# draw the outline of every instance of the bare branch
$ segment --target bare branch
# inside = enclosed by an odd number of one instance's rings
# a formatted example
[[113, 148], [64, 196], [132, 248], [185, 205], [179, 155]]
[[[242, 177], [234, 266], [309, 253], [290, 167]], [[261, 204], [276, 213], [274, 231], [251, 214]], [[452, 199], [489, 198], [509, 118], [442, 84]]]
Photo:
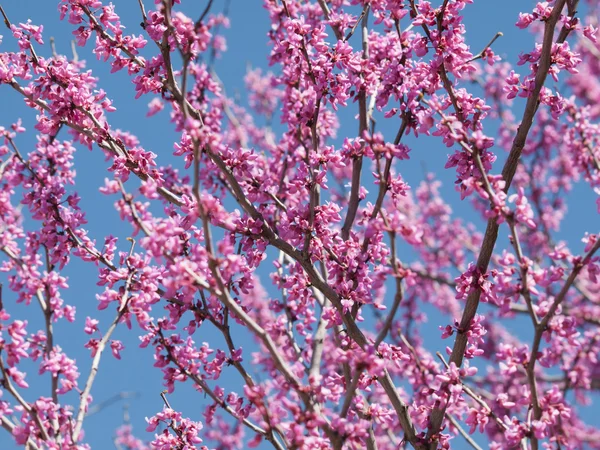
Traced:
[[496, 34], [484, 48], [477, 54], [467, 61], [465, 63], [469, 63], [482, 58], [487, 50], [488, 50], [499, 37], [503, 36], [503, 32], [497, 32]]

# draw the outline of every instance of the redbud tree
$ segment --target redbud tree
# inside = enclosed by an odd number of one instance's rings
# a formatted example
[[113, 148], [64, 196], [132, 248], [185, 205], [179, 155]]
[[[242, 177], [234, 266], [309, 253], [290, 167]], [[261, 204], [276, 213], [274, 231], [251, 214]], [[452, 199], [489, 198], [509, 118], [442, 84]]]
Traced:
[[[575, 182], [595, 198], [600, 191], [600, 50], [596, 1], [557, 0], [528, 5], [507, 27], [518, 27], [525, 47], [514, 50], [514, 66], [493, 51], [499, 37], [491, 16], [488, 42], [467, 42], [463, 17], [473, 0], [262, 0], [271, 28], [262, 30], [269, 71], [249, 70], [241, 98], [229, 95], [213, 63], [226, 49], [227, 1], [203, 0], [199, 14], [192, 17], [180, 0], [137, 0], [139, 23], [122, 25], [117, 5], [97, 0], [60, 0], [57, 14], [74, 37], [74, 51], [65, 53], [8, 1], [2, 10], [6, 31], [0, 50], [0, 95], [16, 94], [36, 123], [27, 131], [18, 117], [0, 129], [0, 269], [3, 287], [0, 303], [0, 422], [12, 444], [29, 449], [89, 449], [95, 436], [85, 432], [86, 417], [94, 405], [94, 382], [106, 359], [131, 357], [136, 351], [151, 354], [165, 386], [155, 393], [155, 409], [147, 412], [147, 434], [126, 424], [115, 432], [116, 449], [266, 448], [285, 449], [387, 449], [414, 448], [571, 449], [600, 448], [600, 430], [582, 416], [600, 385], [600, 271], [599, 202], [585, 206], [585, 234], [559, 238]], [[76, 178], [75, 155], [88, 149], [104, 158], [105, 184], [92, 188], [114, 205], [120, 221], [105, 221], [102, 235], [89, 232], [81, 191], [87, 180]], [[161, 118], [174, 137], [171, 149], [153, 154], [152, 143], [123, 129], [114, 119], [113, 97], [131, 94]], [[442, 191], [440, 180], [427, 172], [417, 184], [406, 182], [410, 159], [441, 159], [455, 182]], [[87, 51], [128, 81], [109, 93], [79, 55]], [[67, 303], [69, 268], [76, 263], [95, 274], [97, 284]], [[75, 359], [59, 330], [78, 324], [68, 339], [82, 349]], [[139, 337], [139, 349], [124, 346], [117, 332]], [[75, 311], [91, 301], [97, 314], [80, 318]], [[189, 385], [188, 406], [169, 400]], [[448, 202], [460, 203], [472, 211], [470, 216], [453, 212]], [[447, 150], [423, 155], [425, 143]], [[35, 135], [35, 144], [22, 148], [28, 133]]]

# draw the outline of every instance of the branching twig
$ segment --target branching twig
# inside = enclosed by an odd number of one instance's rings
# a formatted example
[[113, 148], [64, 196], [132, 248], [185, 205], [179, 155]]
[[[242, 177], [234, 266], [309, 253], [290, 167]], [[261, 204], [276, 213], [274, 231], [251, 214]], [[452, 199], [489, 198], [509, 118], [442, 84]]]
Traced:
[[[502, 171], [502, 176], [505, 181], [505, 193], [510, 188], [519, 160], [536, 113], [540, 94], [552, 63], [551, 56], [554, 34], [554, 29], [559, 19], [566, 0], [558, 0], [555, 4], [551, 15], [546, 22], [541, 53], [535, 78], [535, 84], [527, 101], [520, 125], [507, 160]], [[495, 218], [491, 218], [488, 222], [486, 231], [477, 263], [478, 269], [482, 272], [486, 272], [497, 240], [499, 226]], [[476, 289], [468, 296], [460, 324], [460, 329], [467, 330], [478, 309], [481, 290]], [[445, 413], [446, 405], [433, 409], [430, 426], [427, 435], [431, 441], [430, 449], [435, 450], [438, 441], [434, 437], [440, 430]], [[467, 333], [459, 333], [456, 338], [450, 360], [459, 368], [462, 364], [467, 344]]]
[[116, 316], [103, 337], [98, 344], [95, 355], [93, 359], [91, 369], [83, 391], [80, 396], [81, 397], [75, 422], [75, 425], [72, 434], [72, 441], [77, 442], [81, 431], [89, 400], [89, 395], [96, 376], [97, 374], [102, 354], [105, 349], [107, 344], [121, 319], [127, 311], [127, 304], [132, 281], [136, 270], [130, 269], [125, 285], [120, 305]]
[[[527, 374], [531, 387], [532, 402], [534, 418], [539, 421], [542, 412], [539, 401], [536, 384], [535, 373], [535, 367], [543, 334], [547, 331], [548, 324], [565, 298], [567, 293], [573, 284], [577, 276], [594, 255], [600, 248], [600, 233], [596, 241], [592, 247], [584, 257], [575, 262], [575, 264], [568, 278], [559, 292], [556, 296], [549, 310], [536, 327], [529, 359], [526, 369]], [[537, 446], [537, 439], [532, 436], [532, 447]]]

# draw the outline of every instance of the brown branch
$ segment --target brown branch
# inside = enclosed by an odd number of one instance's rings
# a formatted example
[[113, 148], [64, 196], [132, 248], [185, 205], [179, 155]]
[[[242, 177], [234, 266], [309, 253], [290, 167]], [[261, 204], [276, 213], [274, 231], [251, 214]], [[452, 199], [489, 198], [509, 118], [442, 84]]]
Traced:
[[194, 27], [196, 30], [201, 26], [203, 21], [209, 12], [213, 3], [213, 0], [209, 0], [203, 12], [199, 18], [196, 22]]
[[48, 442], [50, 439], [49, 435], [42, 421], [36, 408], [31, 406], [20, 394], [16, 388], [13, 385], [5, 367], [3, 359], [0, 357], [0, 372], [3, 377], [0, 381], [3, 388], [20, 404], [24, 411], [32, 417], [36, 424], [43, 440]]
[[359, 25], [363, 21], [365, 17], [368, 12], [370, 5], [366, 3], [360, 15], [357, 19], [355, 24], [344, 38], [344, 41], [348, 41], [352, 36], [355, 32]]
[[522, 285], [520, 291], [520, 292], [525, 300], [526, 305], [534, 327], [540, 322], [533, 307], [533, 304], [527, 278], [528, 272], [528, 264], [525, 260], [516, 228], [516, 224], [513, 218], [510, 218], [507, 222], [511, 231], [512, 241], [520, 268]]
[[351, 382], [349, 386], [347, 386], [344, 400], [340, 414], [340, 418], [346, 418], [353, 398], [356, 391], [358, 387], [359, 379], [364, 369], [358, 367], [354, 374]]
[[[327, 21], [330, 21], [330, 11], [328, 6], [326, 2], [326, 0], [318, 0], [318, 2], [323, 12], [324, 16]], [[338, 41], [343, 39], [343, 35], [339, 28], [334, 26], [330, 24], [330, 26], [332, 29]]]
[[[528, 98], [521, 122], [511, 148], [508, 158], [502, 171], [502, 176], [506, 183], [505, 192], [510, 188], [523, 149], [537, 110], [540, 93], [552, 63], [551, 56], [555, 26], [559, 19], [566, 0], [557, 0], [551, 15], [546, 22], [541, 53], [535, 78], [535, 86]], [[481, 272], [486, 273], [497, 239], [499, 226], [495, 218], [491, 218], [488, 222], [486, 231], [477, 262], [477, 267]], [[467, 330], [478, 309], [481, 292], [478, 288], [468, 296], [460, 324], [460, 329]], [[427, 435], [430, 442], [430, 450], [436, 450], [438, 439], [434, 437], [440, 431], [447, 405], [443, 405], [434, 409], [431, 416], [431, 423]], [[459, 368], [462, 364], [467, 344], [467, 333], [459, 333], [456, 338], [450, 359]]]
[[127, 311], [127, 305], [129, 293], [132, 281], [135, 274], [135, 270], [130, 268], [130, 271], [126, 281], [124, 291], [118, 311], [116, 316], [103, 337], [100, 341], [96, 350], [96, 353], [93, 359], [89, 375], [83, 391], [80, 395], [80, 401], [74, 427], [72, 434], [72, 441], [77, 442], [81, 431], [89, 400], [89, 395], [98, 371], [102, 354], [105, 349], [107, 344], [121, 319]]
[[[349, 238], [350, 234], [357, 212], [360, 200], [359, 195], [361, 184], [361, 179], [363, 155], [353, 156], [352, 167], [351, 189], [347, 212], [341, 232], [342, 238], [346, 242]], [[365, 86], [362, 86], [358, 94], [359, 114], [359, 139], [361, 139], [361, 152], [365, 146], [363, 133], [368, 130], [368, 124], [369, 120], [367, 112], [367, 106]], [[362, 19], [363, 45], [363, 59], [368, 58], [369, 51], [367, 37], [368, 3], [364, 10], [365, 13]]]
[[470, 446], [476, 450], [482, 450], [482, 447], [479, 446], [466, 430], [464, 430], [456, 418], [446, 412], [445, 416], [452, 425], [457, 429], [459, 433]]
[[[80, 126], [66, 120], [62, 120], [61, 123], [93, 140], [101, 148], [108, 151], [114, 155], [121, 156], [124, 151], [118, 146], [116, 138], [109, 134], [103, 137], [101, 137], [89, 129]], [[25, 93], [24, 89], [15, 81], [13, 80], [7, 83], [14, 89], [30, 101], [36, 104], [41, 109], [50, 113], [51, 109], [44, 100], [35, 99], [32, 95]], [[176, 194], [161, 186], [157, 188], [157, 192], [168, 202], [178, 206], [182, 206], [182, 201]], [[77, 108], [81, 111], [101, 129], [103, 128], [92, 114], [88, 111], [82, 108]], [[148, 180], [148, 176], [138, 171], [140, 170], [133, 170], [132, 173], [143, 181]], [[136, 163], [132, 163], [134, 169], [140, 169]]]
[[[173, 419], [172, 418], [168, 425], [168, 427], [172, 429], [179, 438], [182, 439], [183, 437], [182, 431], [177, 428], [177, 424], [175, 420]], [[167, 390], [163, 390], [160, 394], [161, 398], [163, 401], [167, 409], [172, 410], [173, 410], [167, 398], [166, 397]]]
[[[310, 163], [310, 154], [308, 149], [306, 149], [305, 163], [307, 166], [307, 170], [310, 176], [309, 193], [309, 217], [308, 230], [306, 231], [303, 249], [303, 253], [309, 257], [310, 243], [314, 227], [316, 208], [320, 202], [319, 186], [316, 180], [316, 177]], [[311, 131], [312, 149], [317, 154], [319, 145], [319, 138], [317, 130], [318, 121], [321, 105], [322, 98], [319, 97], [316, 105], [311, 127]], [[309, 55], [306, 51], [305, 55]]]
[[[372, 212], [370, 218], [374, 219], [382, 208], [383, 202], [386, 194], [389, 189], [389, 181], [393, 157], [391, 157], [386, 159], [386, 163], [383, 174], [379, 181], [380, 181], [378, 195]], [[404, 113], [400, 127], [394, 140], [394, 145], [398, 145], [400, 142], [406, 130], [408, 123], [408, 113]], [[363, 244], [363, 252], [365, 249], [364, 242]]]
[[[473, 389], [462, 381], [461, 382], [462, 388], [465, 393], [484, 409], [487, 415], [492, 418], [502, 431], [506, 431], [508, 428], [506, 424], [493, 412], [491, 408], [481, 396], [475, 393]], [[450, 367], [443, 356], [440, 352], [436, 352], [436, 356], [440, 359], [446, 368], [447, 369]]]
[[[400, 273], [400, 265], [396, 253], [396, 233], [393, 231], [389, 231], [391, 260], [391, 264], [395, 279], [396, 291], [391, 309], [387, 316], [382, 328], [377, 336], [375, 340], [375, 348], [377, 349], [382, 341], [383, 342], [392, 326], [394, 319], [404, 297], [402, 282], [404, 275]], [[390, 225], [386, 217], [384, 215], [384, 221], [387, 228], [390, 229]]]
[[9, 19], [2, 6], [0, 4], [0, 12], [3, 17], [4, 22], [6, 27], [10, 30], [11, 28], [11, 24]]
[[[360, 347], [364, 348], [367, 344], [367, 340], [350, 314], [345, 314], [341, 300], [333, 288], [323, 279], [319, 276], [309, 258], [278, 236], [247, 197], [230, 169], [216, 152], [208, 147], [204, 150], [221, 172], [231, 187], [237, 201], [244, 211], [253, 219], [262, 221], [262, 236], [272, 245], [285, 253], [300, 264], [314, 287], [323, 293], [341, 315], [348, 334]], [[389, 398], [396, 412], [407, 439], [416, 448], [423, 448], [417, 441], [416, 432], [408, 411], [408, 406], [400, 397], [388, 372], [384, 370], [384, 376], [379, 380]], [[183, 97], [173, 77], [169, 76], [170, 82], [165, 85], [177, 102], [188, 102]], [[173, 204], [181, 205], [180, 199], [168, 191], [159, 193]], [[250, 323], [248, 328], [260, 338], [265, 339], [269, 336], [261, 333], [265, 331], [255, 327], [256, 323]], [[190, 116], [203, 123], [202, 116], [196, 109], [189, 105]], [[206, 282], [196, 275], [190, 273], [198, 285], [206, 289], [209, 287]], [[235, 311], [235, 306], [226, 304], [239, 317], [250, 319], [243, 311]], [[132, 55], [128, 54], [134, 63], [142, 63]], [[12, 87], [24, 94], [19, 86], [15, 83]], [[102, 28], [94, 17], [95, 26]], [[104, 37], [109, 36], [105, 31], [101, 31]], [[166, 67], [167, 71], [172, 70], [170, 65]], [[84, 10], [91, 17], [91, 12]], [[286, 10], [286, 2], [282, 2]], [[76, 125], [79, 130], [86, 131]]]
[[[208, 257], [208, 265], [215, 281], [217, 289], [212, 289], [214, 293], [225, 307], [232, 311], [263, 344], [267, 348], [276, 367], [286, 380], [299, 395], [307, 409], [311, 410], [318, 414], [320, 409], [319, 405], [304, 388], [301, 382], [286, 362], [269, 333], [256, 322], [230, 295], [221, 276], [213, 250], [212, 237], [207, 214], [204, 210], [198, 189], [199, 179], [198, 165], [199, 159], [198, 144], [196, 140], [193, 145], [195, 149], [194, 192], [198, 205], [199, 214], [202, 220], [205, 245]], [[322, 427], [333, 443], [340, 441], [338, 435], [325, 423]], [[197, 274], [188, 268], [187, 272], [195, 279], [199, 278]]]
[[[567, 293], [573, 284], [576, 278], [587, 263], [588, 264], [594, 255], [600, 248], [600, 233], [595, 243], [585, 256], [578, 261], [576, 261], [571, 273], [562, 288], [556, 296], [550, 308], [546, 314], [536, 327], [531, 351], [526, 370], [529, 381], [532, 387], [531, 391], [532, 398], [534, 419], [539, 420], [542, 414], [537, 391], [535, 373], [535, 367], [543, 334], [547, 331], [548, 324], [565, 298]], [[531, 437], [532, 447], [537, 448], [537, 438]]]
[[140, 9], [143, 21], [142, 22], [142, 27], [145, 28], [145, 25], [147, 21], [147, 17], [144, 5], [143, 0], [138, 0], [138, 2]]
[[498, 38], [503, 36], [503, 32], [497, 32], [496, 34], [484, 48], [470, 59], [465, 62], [469, 63], [482, 58], [487, 50], [489, 49]]
[[[276, 439], [270, 440], [269, 432], [263, 429], [246, 418], [242, 418], [238, 416], [234, 409], [218, 396], [215, 393], [202, 378], [186, 369], [174, 356], [170, 345], [167, 343], [161, 330], [159, 328], [158, 332], [160, 341], [166, 350], [168, 359], [175, 364], [182, 373], [192, 380], [216, 403], [225, 411], [233, 417], [240, 421], [246, 426], [256, 433], [263, 435], [268, 440], [279, 450], [283, 450], [284, 448]], [[163, 398], [168, 408], [171, 408], [165, 398]]]

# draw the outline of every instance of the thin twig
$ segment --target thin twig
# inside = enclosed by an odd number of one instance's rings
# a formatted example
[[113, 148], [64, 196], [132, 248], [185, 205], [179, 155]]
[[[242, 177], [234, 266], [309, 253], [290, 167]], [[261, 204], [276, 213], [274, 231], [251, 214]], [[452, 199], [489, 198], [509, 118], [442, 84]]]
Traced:
[[470, 59], [465, 62], [469, 63], [482, 58], [487, 50], [488, 50], [499, 37], [503, 36], [503, 32], [497, 32], [496, 34], [490, 41], [479, 53], [475, 55]]
[[194, 27], [196, 30], [201, 26], [204, 19], [207, 15], [209, 12], [213, 2], [213, 0], [209, 0], [203, 12], [199, 18], [196, 22]]
[[81, 397], [76, 418], [75, 425], [72, 434], [72, 441], [77, 442], [80, 433], [82, 429], [83, 422], [89, 401], [89, 395], [96, 376], [97, 374], [102, 354], [105, 349], [107, 344], [121, 319], [127, 311], [127, 305], [129, 293], [132, 281], [135, 274], [135, 270], [131, 269], [126, 281], [120, 305], [116, 316], [103, 337], [98, 344], [95, 355], [93, 359], [91, 369], [83, 391], [80, 396]]
[[525, 260], [518, 235], [517, 233], [515, 220], [511, 218], [511, 219], [507, 221], [511, 231], [512, 239], [515, 250], [519, 264], [521, 273], [521, 281], [522, 285], [520, 290], [526, 303], [534, 328], [540, 322], [533, 307], [533, 303], [530, 290], [528, 284], [528, 266]]
[[370, 5], [369, 3], [366, 3], [360, 15], [357, 19], [354, 25], [348, 33], [344, 38], [344, 41], [348, 41], [352, 36], [365, 17], [365, 16], [368, 12]]
[[466, 430], [464, 430], [456, 418], [450, 414], [446, 413], [445, 416], [453, 426], [457, 429], [459, 433], [465, 440], [470, 446], [476, 450], [482, 450], [482, 446], [481, 448], [468, 433]]
[[143, 20], [142, 23], [142, 27], [145, 28], [145, 25], [147, 21], [147, 17], [145, 9], [143, 2], [143, 0], [138, 0], [138, 2], [142, 16]]

